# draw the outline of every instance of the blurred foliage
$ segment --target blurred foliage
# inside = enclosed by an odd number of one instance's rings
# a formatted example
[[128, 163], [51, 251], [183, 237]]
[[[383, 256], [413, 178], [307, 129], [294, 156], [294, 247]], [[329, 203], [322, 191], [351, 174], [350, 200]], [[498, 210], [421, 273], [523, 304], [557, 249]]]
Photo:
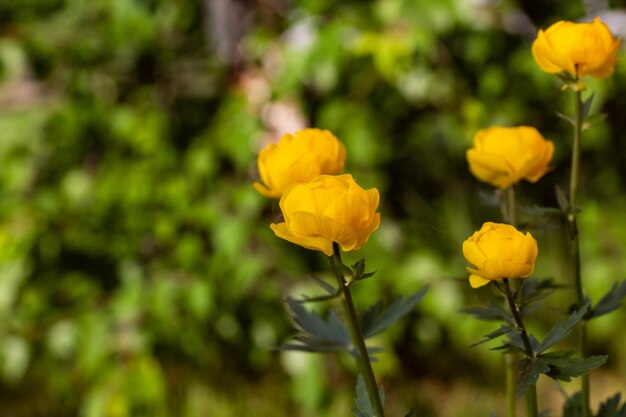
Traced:
[[[366, 187], [376, 186], [382, 193], [382, 226], [361, 253], [379, 273], [356, 291], [357, 302], [364, 307], [380, 295], [409, 294], [428, 282], [433, 286], [417, 311], [376, 341], [389, 350], [375, 367], [385, 384], [389, 409], [398, 413], [415, 403], [419, 415], [483, 415], [499, 407], [499, 358], [484, 347], [468, 348], [488, 327], [457, 312], [477, 299], [467, 284], [459, 245], [482, 221], [498, 219], [493, 192], [468, 174], [464, 154], [476, 130], [494, 124], [531, 124], [557, 143], [555, 169], [538, 184], [519, 186], [520, 201], [555, 207], [554, 185], [566, 183], [570, 129], [553, 112], [572, 107], [556, 79], [538, 71], [528, 49], [537, 25], [584, 16], [584, 5], [574, 2], [427, 0], [292, 0], [0, 0], [0, 414], [15, 416], [309, 416], [342, 415], [350, 408], [354, 365], [349, 357], [320, 357], [273, 350], [292, 332], [281, 299], [312, 289], [303, 277], [311, 272], [323, 277], [328, 269], [324, 257], [277, 240], [266, 225], [277, 218], [278, 205], [261, 197], [250, 186], [257, 150], [282, 133], [308, 125], [330, 129], [347, 144], [349, 171]], [[608, 111], [608, 123], [585, 133], [581, 195], [584, 277], [595, 300], [626, 272], [626, 183], [626, 143], [623, 139], [626, 80], [621, 62], [613, 78], [589, 85], [597, 93], [593, 111]], [[542, 253], [536, 274], [565, 281], [562, 223], [527, 215], [523, 219], [538, 237]], [[624, 371], [624, 335], [614, 332], [625, 318], [622, 310], [592, 323], [592, 353], [611, 354], [606, 373]], [[545, 330], [558, 312], [546, 311], [546, 321], [533, 324]], [[572, 295], [564, 291], [557, 309], [566, 309]], [[475, 391], [496, 393], [476, 404]]]

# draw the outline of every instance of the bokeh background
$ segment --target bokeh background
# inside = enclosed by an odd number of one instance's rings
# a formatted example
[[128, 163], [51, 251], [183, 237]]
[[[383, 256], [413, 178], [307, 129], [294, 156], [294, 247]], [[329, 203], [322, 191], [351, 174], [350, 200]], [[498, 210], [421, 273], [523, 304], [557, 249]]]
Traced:
[[[422, 416], [481, 416], [504, 413], [500, 354], [486, 346], [468, 347], [494, 327], [458, 313], [459, 308], [478, 304], [490, 291], [469, 289], [460, 243], [485, 221], [500, 219], [495, 192], [469, 175], [464, 155], [476, 130], [492, 125], [531, 124], [556, 143], [554, 169], [537, 184], [522, 183], [517, 189], [521, 205], [556, 206], [555, 187], [567, 185], [571, 129], [554, 111], [571, 112], [571, 95], [562, 93], [557, 79], [538, 70], [529, 51], [537, 29], [561, 19], [575, 20], [600, 14], [616, 34], [626, 33], [624, 1], [454, 0], [0, 0], [0, 415], [13, 417], [250, 416], [347, 416], [352, 403], [355, 364], [343, 355], [320, 356], [274, 350], [293, 333], [283, 301], [286, 296], [318, 291], [306, 275], [328, 277], [326, 257], [277, 239], [267, 225], [279, 216], [278, 205], [253, 191], [256, 152], [283, 133], [311, 125], [332, 130], [348, 147], [347, 168], [364, 187], [377, 187], [381, 193], [382, 226], [359, 254], [347, 254], [348, 262], [363, 256], [378, 275], [353, 288], [359, 308], [431, 285], [429, 295], [413, 313], [374, 341], [386, 349], [374, 369], [386, 388], [389, 415], [403, 415], [413, 404]], [[596, 94], [592, 112], [608, 112], [608, 122], [585, 132], [580, 200], [583, 267], [586, 287], [595, 300], [626, 273], [626, 64], [622, 57], [612, 78], [588, 83]], [[595, 321], [590, 329], [592, 354], [611, 354], [607, 365], [592, 374], [594, 404], [626, 386], [625, 315], [622, 310]], [[564, 227], [558, 218], [542, 217], [531, 211], [521, 213], [522, 224], [539, 239], [540, 253], [536, 275], [568, 283]], [[573, 292], [566, 287], [530, 323], [539, 335], [572, 303]], [[541, 380], [539, 400], [557, 416], [564, 397], [553, 381]], [[577, 384], [562, 386], [570, 394]]]

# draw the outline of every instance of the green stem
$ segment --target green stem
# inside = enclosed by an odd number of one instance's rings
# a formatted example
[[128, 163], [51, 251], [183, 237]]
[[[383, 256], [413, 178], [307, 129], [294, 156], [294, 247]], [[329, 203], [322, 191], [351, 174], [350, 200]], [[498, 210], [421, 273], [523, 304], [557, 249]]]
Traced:
[[333, 255], [331, 258], [331, 266], [336, 276], [339, 285], [342, 290], [344, 306], [347, 318], [354, 345], [359, 349], [359, 362], [361, 370], [371, 403], [374, 407], [376, 413], [376, 417], [384, 417], [384, 412], [377, 385], [371, 364], [370, 359], [354, 305], [350, 291], [349, 286], [343, 271], [345, 267], [342, 262], [340, 249], [337, 243], [333, 243]]
[[[507, 417], [516, 417], [517, 415], [516, 377], [515, 367], [516, 359], [516, 355], [512, 354], [504, 354], [505, 378], [505, 387], [507, 403]], [[516, 215], [515, 192], [513, 186], [511, 186], [501, 191], [500, 203], [501, 207], [503, 221], [512, 225], [515, 226], [516, 220]]]
[[[504, 277], [503, 281], [506, 298], [518, 329], [522, 338], [526, 352], [526, 354], [530, 359], [535, 357], [529, 337], [522, 320], [512, 292], [510, 284], [508, 279]], [[528, 389], [526, 393], [527, 413], [527, 417], [538, 417], [538, 410], [536, 389], [536, 385], [531, 385]]]
[[[574, 281], [578, 308], [585, 304], [585, 296], [583, 290], [581, 274], [579, 233], [577, 223], [577, 213], [576, 209], [579, 178], [582, 131], [583, 124], [582, 103], [582, 91], [576, 89], [575, 94], [575, 115], [574, 138], [572, 152], [569, 199], [570, 211], [567, 217], [569, 225]], [[582, 375], [581, 386], [581, 397], [582, 417], [590, 417], [590, 402], [589, 373]], [[586, 324], [583, 320], [580, 325], [579, 338], [579, 346], [580, 354], [583, 358], [587, 356], [587, 339]]]

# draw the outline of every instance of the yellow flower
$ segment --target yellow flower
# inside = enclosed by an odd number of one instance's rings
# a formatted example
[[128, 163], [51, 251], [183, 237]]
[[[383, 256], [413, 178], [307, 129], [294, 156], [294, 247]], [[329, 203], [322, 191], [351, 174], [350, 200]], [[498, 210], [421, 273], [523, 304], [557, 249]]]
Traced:
[[279, 203], [285, 222], [270, 225], [276, 236], [309, 249], [321, 251], [332, 257], [333, 250], [332, 246], [333, 242], [338, 243], [343, 251], [358, 250], [368, 239], [371, 233], [378, 228], [380, 221], [380, 214], [376, 212], [379, 202], [379, 194], [377, 189], [363, 190], [355, 181], [350, 174], [336, 176], [322, 175], [307, 183], [299, 183], [286, 190]]
[[537, 182], [548, 170], [554, 151], [554, 144], [550, 141], [545, 139], [535, 128], [526, 126], [512, 127], [503, 127], [495, 126], [480, 131], [475, 134], [473, 147], [467, 151], [466, 155], [471, 173], [478, 179], [503, 189], [507, 188], [523, 179], [532, 182]]
[[258, 182], [253, 184], [256, 189], [265, 196], [276, 198], [280, 197], [287, 188], [293, 184], [308, 181], [322, 174], [336, 174], [342, 171], [345, 161], [346, 153], [344, 145], [329, 131], [312, 128], [297, 131], [293, 134], [285, 133], [277, 144], [270, 144], [258, 154], [258, 168], [261, 179], [265, 185]]
[[499, 280], [505, 278], [525, 278], [532, 274], [538, 253], [537, 243], [530, 233], [524, 234], [511, 225], [488, 222], [483, 224], [482, 228], [465, 241], [463, 243], [463, 253], [466, 260], [477, 268], [467, 267], [467, 271], [471, 274], [469, 278], [471, 287], [477, 288], [487, 284], [492, 280]]
[[591, 23], [575, 23], [567, 21], [560, 21], [554, 24], [544, 31], [539, 29], [538, 35], [532, 46], [532, 55], [539, 66], [544, 72], [553, 73], [568, 72], [573, 76], [579, 78], [586, 74], [599, 78], [606, 78], [612, 74], [617, 59], [615, 55], [621, 43], [621, 39], [613, 37], [608, 27], [597, 17]]

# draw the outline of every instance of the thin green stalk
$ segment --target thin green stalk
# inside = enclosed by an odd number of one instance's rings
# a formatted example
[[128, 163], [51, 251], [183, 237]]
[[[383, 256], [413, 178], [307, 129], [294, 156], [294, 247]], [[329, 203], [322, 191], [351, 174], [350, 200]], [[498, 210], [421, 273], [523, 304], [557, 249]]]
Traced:
[[348, 323], [354, 344], [359, 350], [359, 363], [370, 400], [375, 410], [377, 417], [384, 417], [384, 412], [377, 385], [371, 364], [370, 359], [354, 305], [348, 283], [344, 275], [340, 249], [337, 243], [333, 243], [333, 255], [331, 258], [331, 266], [336, 276], [338, 283], [343, 293], [344, 308], [348, 319]]
[[[517, 306], [514, 299], [509, 281], [506, 277], [503, 281], [506, 298], [518, 329], [522, 338], [527, 356], [534, 358], [534, 353], [529, 337], [522, 320]], [[527, 417], [538, 417], [538, 410], [536, 389], [536, 385], [531, 385], [528, 389], [526, 394], [527, 410]]]
[[[517, 415], [516, 377], [515, 367], [516, 359], [516, 355], [512, 354], [504, 354], [505, 378], [505, 387], [507, 403], [507, 417], [516, 417]], [[503, 220], [504, 222], [515, 226], [516, 220], [515, 189], [511, 186], [501, 191], [500, 202]]]
[[[585, 302], [585, 297], [582, 284], [580, 260], [580, 250], [579, 235], [577, 223], [577, 213], [576, 209], [579, 178], [582, 131], [583, 123], [583, 117], [582, 90], [575, 90], [575, 116], [574, 137], [572, 151], [569, 200], [570, 210], [567, 217], [570, 231], [571, 250], [574, 281], [576, 292], [577, 304], [580, 308]], [[581, 390], [581, 397], [582, 417], [590, 417], [590, 401], [589, 374], [582, 375]], [[586, 324], [584, 320], [580, 323], [579, 340], [579, 349], [582, 357], [587, 357], [587, 339]]]

